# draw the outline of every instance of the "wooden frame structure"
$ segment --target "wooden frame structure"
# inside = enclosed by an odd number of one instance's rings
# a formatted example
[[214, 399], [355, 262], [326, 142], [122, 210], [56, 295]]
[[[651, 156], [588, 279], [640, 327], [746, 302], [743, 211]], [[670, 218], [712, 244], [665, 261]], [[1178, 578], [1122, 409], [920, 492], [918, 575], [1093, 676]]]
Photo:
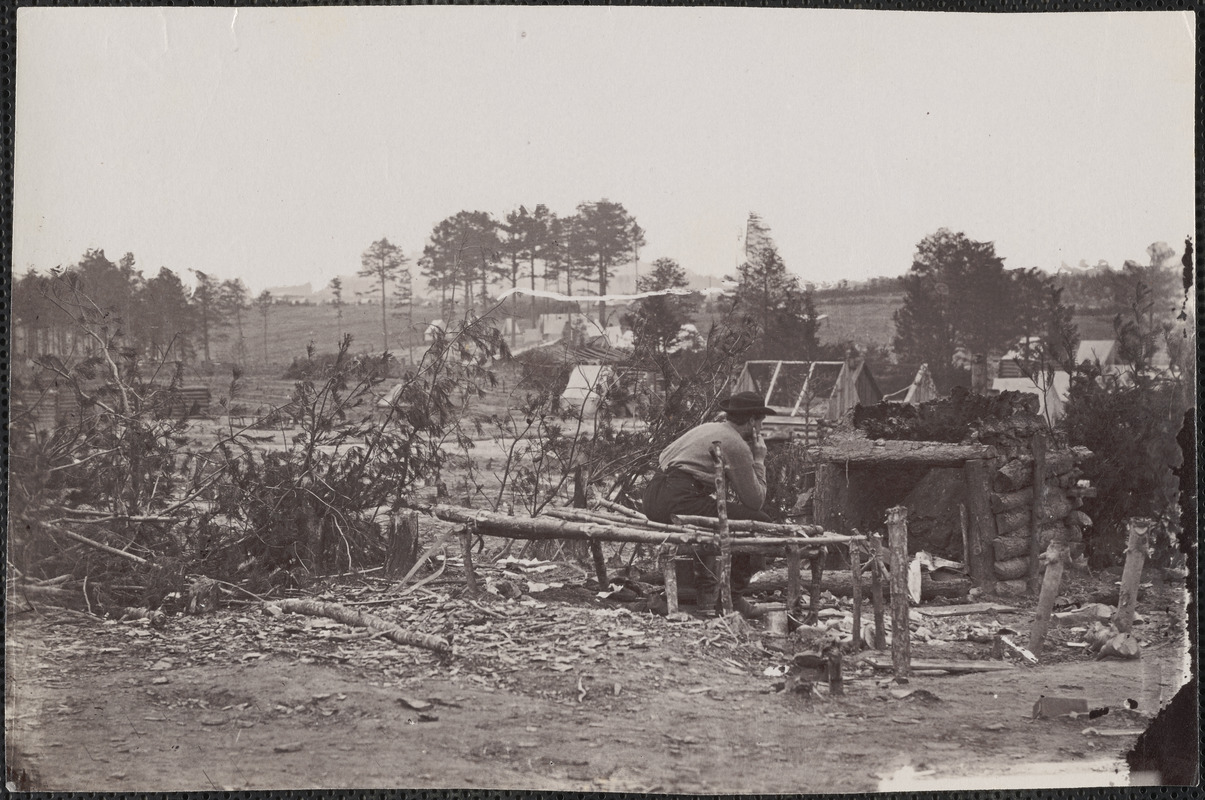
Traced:
[[[813, 615], [819, 602], [820, 566], [825, 546], [865, 547], [866, 536], [829, 533], [815, 526], [727, 521], [727, 554], [722, 543], [719, 517], [676, 517], [673, 525], [651, 522], [635, 511], [615, 512], [596, 499], [593, 508], [549, 508], [540, 516], [516, 516], [445, 505], [408, 504], [410, 508], [456, 525], [461, 545], [466, 588], [471, 596], [480, 592], [472, 555], [473, 536], [531, 540], [563, 539], [589, 542], [600, 587], [607, 586], [606, 568], [602, 558], [601, 542], [630, 542], [656, 547], [660, 555], [665, 582], [668, 613], [678, 612], [677, 581], [673, 558], [679, 544], [718, 555], [722, 572], [725, 560], [730, 571], [732, 553], [755, 553], [786, 558], [788, 567], [787, 603], [792, 612], [802, 599], [802, 562], [808, 561], [812, 568], [811, 602]], [[855, 616], [861, 618], [861, 595], [855, 596]], [[730, 583], [725, 614], [732, 610]], [[876, 617], [882, 612], [876, 605]]]

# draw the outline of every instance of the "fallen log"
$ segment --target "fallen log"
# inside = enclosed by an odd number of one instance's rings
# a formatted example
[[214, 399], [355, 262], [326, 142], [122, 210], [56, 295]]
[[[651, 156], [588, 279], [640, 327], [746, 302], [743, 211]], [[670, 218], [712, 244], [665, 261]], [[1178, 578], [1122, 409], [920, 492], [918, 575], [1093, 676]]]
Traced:
[[446, 655], [452, 652], [451, 644], [446, 640], [433, 635], [418, 633], [404, 630], [374, 615], [354, 610], [338, 604], [304, 599], [286, 599], [265, 603], [265, 606], [274, 606], [285, 612], [324, 617], [349, 625], [367, 628], [398, 644], [422, 648]]
[[[921, 600], [931, 600], [939, 597], [948, 598], [961, 598], [966, 596], [973, 585], [970, 577], [952, 577], [947, 580], [933, 580], [928, 573], [922, 573]], [[786, 588], [788, 578], [786, 568], [775, 568], [762, 571], [746, 588], [745, 593], [750, 594], [766, 592]], [[853, 580], [851, 572], [827, 570], [823, 575], [819, 585], [821, 590], [826, 590], [837, 596], [853, 597]], [[860, 584], [863, 593], [870, 593], [872, 586], [871, 576], [866, 573], [873, 573], [874, 569], [865, 569]], [[889, 596], [889, 581], [883, 580], [881, 586], [884, 595]]]
[[11, 585], [14, 593], [33, 599], [50, 602], [59, 605], [75, 604], [80, 605], [80, 594], [76, 591], [59, 586], [50, 586], [21, 582], [16, 582]]

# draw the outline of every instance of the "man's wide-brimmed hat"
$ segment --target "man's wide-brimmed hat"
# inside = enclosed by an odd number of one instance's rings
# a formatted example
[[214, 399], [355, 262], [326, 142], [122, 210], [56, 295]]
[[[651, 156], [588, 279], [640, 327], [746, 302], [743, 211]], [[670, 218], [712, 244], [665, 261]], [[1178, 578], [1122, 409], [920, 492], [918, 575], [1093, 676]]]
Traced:
[[718, 405], [721, 410], [731, 413], [745, 413], [767, 415], [778, 414], [775, 410], [765, 405], [761, 397], [753, 392], [740, 392], [721, 400]]

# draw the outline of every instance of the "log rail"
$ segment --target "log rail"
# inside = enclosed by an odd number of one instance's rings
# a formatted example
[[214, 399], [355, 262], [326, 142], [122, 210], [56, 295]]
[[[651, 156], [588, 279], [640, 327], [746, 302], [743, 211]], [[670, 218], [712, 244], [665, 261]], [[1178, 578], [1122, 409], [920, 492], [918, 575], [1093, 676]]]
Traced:
[[[592, 513], [577, 509], [558, 509], [555, 514], [536, 516], [517, 516], [447, 505], [409, 502], [405, 507], [457, 525], [462, 544], [466, 586], [470, 594], [476, 594], [478, 587], [469, 544], [472, 535], [531, 540], [561, 539], [583, 541], [596, 545], [604, 541], [638, 543], [658, 547], [665, 566], [667, 591], [677, 586], [669, 573], [674, 569], [672, 554], [677, 545], [687, 545], [708, 553], [721, 553], [720, 520], [704, 517], [676, 517], [673, 525], [652, 523], [634, 517], [608, 520], [598, 510]], [[797, 599], [801, 596], [798, 561], [804, 559], [813, 563], [813, 571], [825, 546], [862, 547], [867, 540], [863, 535], [846, 535], [827, 532], [816, 526], [728, 521], [735, 530], [728, 531], [728, 552], [785, 557], [796, 564], [787, 594]], [[599, 569], [600, 589], [606, 584], [605, 569]], [[666, 599], [672, 613], [677, 608], [675, 591], [675, 597]], [[813, 586], [813, 607], [820, 587]]]

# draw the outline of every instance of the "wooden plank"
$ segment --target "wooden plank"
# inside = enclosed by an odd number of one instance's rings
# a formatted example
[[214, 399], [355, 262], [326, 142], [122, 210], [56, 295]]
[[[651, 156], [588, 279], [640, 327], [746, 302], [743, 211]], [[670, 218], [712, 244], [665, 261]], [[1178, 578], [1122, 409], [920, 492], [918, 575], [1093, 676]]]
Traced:
[[964, 604], [945, 606], [920, 606], [916, 608], [918, 612], [927, 616], [939, 618], [984, 613], [1019, 613], [1020, 609], [1011, 606], [988, 602]]
[[[912, 660], [911, 666], [916, 670], [942, 670], [946, 672], [955, 673], [997, 672], [1018, 669], [1015, 665], [1009, 662], [983, 660], [949, 661], [922, 659]], [[892, 661], [884, 656], [869, 655], [862, 660], [876, 669], [893, 669]]]

